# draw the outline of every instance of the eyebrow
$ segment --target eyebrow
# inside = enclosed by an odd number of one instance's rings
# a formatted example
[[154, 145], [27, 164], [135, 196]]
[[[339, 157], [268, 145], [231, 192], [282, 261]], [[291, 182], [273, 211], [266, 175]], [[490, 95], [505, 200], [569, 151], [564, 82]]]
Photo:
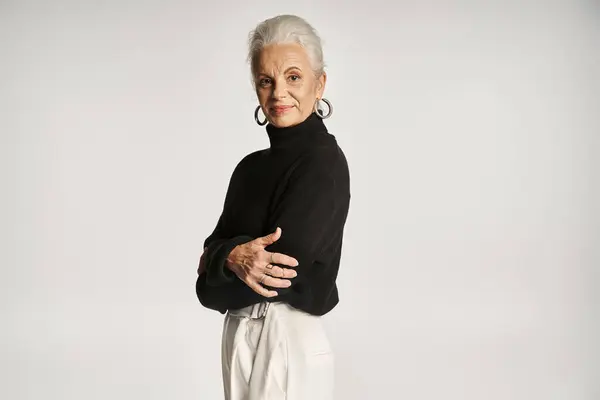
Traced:
[[[285, 74], [292, 70], [297, 70], [301, 72], [302, 72], [302, 69], [296, 66], [290, 66], [292, 67], [288, 67], [284, 72], [284, 74]], [[261, 75], [264, 76], [269, 77], [271, 76], [263, 72], [259, 72], [258, 75], [261, 76]]]

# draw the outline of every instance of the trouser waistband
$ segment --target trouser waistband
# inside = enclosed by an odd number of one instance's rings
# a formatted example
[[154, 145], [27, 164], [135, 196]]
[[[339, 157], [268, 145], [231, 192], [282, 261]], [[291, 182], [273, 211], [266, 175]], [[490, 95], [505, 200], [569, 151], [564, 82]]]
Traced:
[[258, 319], [263, 318], [266, 314], [270, 306], [270, 302], [263, 301], [259, 303], [238, 309], [230, 310], [228, 312], [231, 316], [246, 317], [252, 319]]

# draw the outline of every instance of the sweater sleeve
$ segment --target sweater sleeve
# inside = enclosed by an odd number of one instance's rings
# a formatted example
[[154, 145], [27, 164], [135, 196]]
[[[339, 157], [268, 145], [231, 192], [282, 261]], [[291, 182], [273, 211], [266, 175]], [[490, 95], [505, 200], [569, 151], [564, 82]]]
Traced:
[[232, 237], [226, 236], [223, 226], [224, 217], [227, 207], [228, 199], [231, 194], [232, 188], [236, 183], [236, 175], [243, 167], [244, 163], [249, 157], [245, 157], [235, 168], [230, 179], [222, 213], [219, 218], [216, 226], [211, 234], [205, 239], [203, 248], [207, 248], [205, 258], [206, 273], [198, 278], [205, 279], [208, 286], [220, 286], [234, 281], [236, 277], [234, 273], [226, 267], [225, 263], [230, 252], [238, 245], [253, 240], [253, 238], [248, 236], [243, 235]]
[[224, 284], [233, 282], [236, 277], [232, 271], [226, 267], [226, 259], [231, 252], [236, 246], [253, 240], [252, 237], [242, 235], [229, 239], [219, 239], [212, 242], [208, 247], [205, 260], [206, 270], [206, 283], [211, 286], [219, 286]]
[[321, 254], [339, 235], [344, 226], [349, 204], [349, 180], [347, 167], [341, 154], [330, 151], [316, 151], [302, 159], [291, 174], [287, 185], [270, 216], [269, 227], [271, 232], [280, 226], [282, 233], [278, 241], [267, 247], [267, 251], [282, 253], [296, 258], [299, 264], [295, 269], [299, 275], [292, 280], [292, 287], [278, 292], [282, 293], [291, 290], [301, 291], [308, 289], [307, 285], [312, 276], [317, 276], [319, 271], [312, 271], [313, 266]]
[[224, 237], [222, 226], [223, 215], [221, 215], [215, 229], [204, 241], [204, 246], [207, 248], [205, 258], [205, 271], [200, 274], [196, 281], [196, 294], [201, 304], [206, 307], [212, 309], [217, 310], [223, 314], [226, 313], [229, 296], [227, 295], [228, 291], [234, 288], [236, 284], [240, 282], [232, 271], [227, 268], [225, 264], [227, 257], [236, 245], [252, 240], [250, 236], [238, 236], [231, 238]]

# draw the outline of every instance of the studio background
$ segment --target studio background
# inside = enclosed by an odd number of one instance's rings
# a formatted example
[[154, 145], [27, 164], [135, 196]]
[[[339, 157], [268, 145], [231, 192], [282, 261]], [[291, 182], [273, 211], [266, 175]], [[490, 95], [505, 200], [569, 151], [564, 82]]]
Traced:
[[340, 304], [324, 321], [337, 357], [337, 399], [558, 400], [592, 400], [600, 398], [598, 336], [599, 229], [598, 196], [600, 13], [597, 1], [404, 2], [140, 1], [37, 1], [0, 1], [0, 124], [2, 161], [0, 307], [0, 397], [4, 399], [221, 399], [220, 342], [223, 315], [203, 308], [195, 297], [196, 268], [204, 240], [216, 224], [233, 167], [245, 154], [268, 146], [267, 133], [252, 120], [256, 101], [245, 59], [247, 34], [259, 21], [283, 12], [305, 17], [323, 36], [328, 79], [325, 95], [334, 105], [334, 114], [326, 123], [347, 155], [351, 173], [352, 196], [339, 279]]

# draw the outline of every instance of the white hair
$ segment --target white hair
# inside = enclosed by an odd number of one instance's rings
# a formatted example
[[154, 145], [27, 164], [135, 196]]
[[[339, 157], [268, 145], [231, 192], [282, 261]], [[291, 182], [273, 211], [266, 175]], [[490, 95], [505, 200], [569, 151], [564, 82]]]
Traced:
[[323, 52], [321, 39], [315, 29], [306, 20], [294, 15], [279, 15], [263, 21], [253, 30], [249, 33], [249, 45], [248, 60], [251, 66], [251, 70], [253, 78], [256, 76], [257, 61], [263, 48], [271, 44], [294, 43], [300, 44], [306, 51], [310, 61], [312, 69], [317, 77], [323, 74], [325, 65], [323, 59]]

